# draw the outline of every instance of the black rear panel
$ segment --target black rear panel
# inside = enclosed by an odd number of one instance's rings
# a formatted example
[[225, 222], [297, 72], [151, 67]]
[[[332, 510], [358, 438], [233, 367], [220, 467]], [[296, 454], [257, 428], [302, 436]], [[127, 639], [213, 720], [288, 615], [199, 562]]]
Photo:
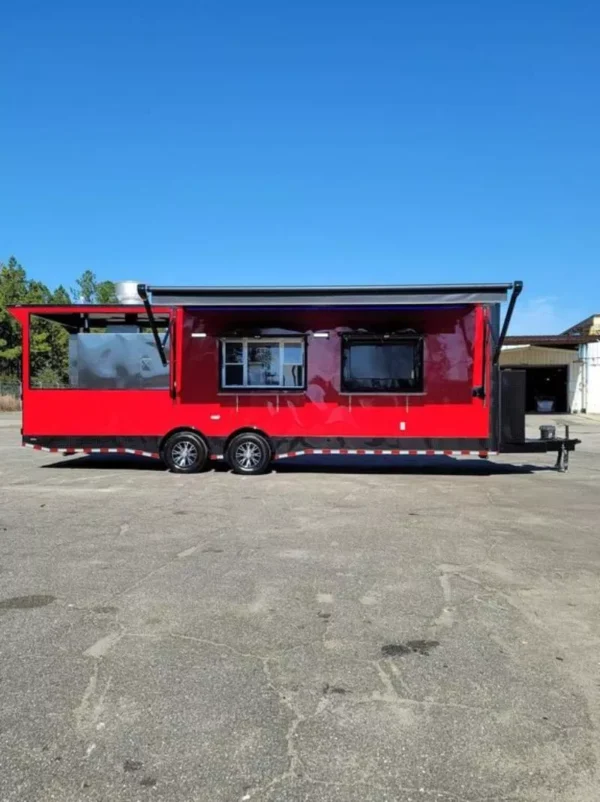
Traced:
[[522, 370], [514, 370], [506, 369], [501, 371], [500, 421], [500, 445], [512, 443], [521, 443], [525, 441], [525, 417], [526, 395], [526, 372]]

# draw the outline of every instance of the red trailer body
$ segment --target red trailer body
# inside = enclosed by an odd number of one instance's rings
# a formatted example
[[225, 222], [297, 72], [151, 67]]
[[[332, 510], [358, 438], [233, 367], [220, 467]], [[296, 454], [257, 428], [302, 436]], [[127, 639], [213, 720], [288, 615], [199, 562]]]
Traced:
[[[128, 451], [163, 458], [172, 469], [187, 472], [202, 467], [206, 459], [226, 459], [242, 473], [263, 471], [270, 460], [315, 453], [488, 455], [503, 448], [498, 367], [494, 358], [500, 346], [499, 309], [511, 285], [371, 288], [140, 288], [141, 305], [12, 307], [11, 311], [23, 327], [23, 444], [39, 448], [69, 452]], [[31, 321], [40, 319], [62, 325], [69, 333], [69, 387], [50, 388], [38, 379], [30, 343]], [[525, 451], [524, 435], [513, 439]]]

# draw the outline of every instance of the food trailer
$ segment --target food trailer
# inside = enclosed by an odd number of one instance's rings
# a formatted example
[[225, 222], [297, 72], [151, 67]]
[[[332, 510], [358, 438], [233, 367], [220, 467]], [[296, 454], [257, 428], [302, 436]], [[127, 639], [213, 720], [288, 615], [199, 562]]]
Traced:
[[[546, 429], [539, 439], [525, 438], [525, 385], [520, 371], [499, 371], [498, 358], [522, 283], [504, 284], [341, 287], [175, 287], [136, 285], [127, 302], [115, 305], [19, 306], [10, 309], [23, 328], [23, 445], [51, 452], [128, 453], [161, 459], [172, 472], [190, 473], [204, 469], [213, 460], [225, 460], [236, 474], [264, 473], [272, 461], [308, 455], [433, 455], [489, 457], [501, 453], [557, 453], [557, 468], [566, 470], [569, 453], [579, 441]], [[68, 361], [60, 387], [48, 382], [32, 347], [36, 320], [53, 329]], [[499, 311], [511, 292], [502, 328]]]

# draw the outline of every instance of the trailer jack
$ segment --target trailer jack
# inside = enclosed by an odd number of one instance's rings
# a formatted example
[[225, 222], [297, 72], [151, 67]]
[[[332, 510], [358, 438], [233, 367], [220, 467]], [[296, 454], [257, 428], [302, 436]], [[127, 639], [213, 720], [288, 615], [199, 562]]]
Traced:
[[555, 468], [560, 472], [567, 472], [569, 465], [569, 452], [566, 443], [561, 443], [560, 448], [557, 453], [557, 458]]
[[560, 472], [564, 472], [568, 471], [569, 463], [569, 451], [568, 447], [569, 435], [569, 426], [565, 424], [565, 434], [564, 439], [561, 443], [557, 453], [556, 468]]

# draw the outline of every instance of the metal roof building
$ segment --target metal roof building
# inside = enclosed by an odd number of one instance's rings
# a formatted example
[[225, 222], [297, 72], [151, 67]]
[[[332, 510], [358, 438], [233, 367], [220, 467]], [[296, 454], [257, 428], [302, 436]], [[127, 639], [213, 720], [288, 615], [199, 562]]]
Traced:
[[507, 337], [500, 359], [501, 369], [522, 369], [526, 370], [527, 412], [575, 413], [579, 412], [600, 414], [600, 315], [593, 315], [557, 335], [520, 335]]

